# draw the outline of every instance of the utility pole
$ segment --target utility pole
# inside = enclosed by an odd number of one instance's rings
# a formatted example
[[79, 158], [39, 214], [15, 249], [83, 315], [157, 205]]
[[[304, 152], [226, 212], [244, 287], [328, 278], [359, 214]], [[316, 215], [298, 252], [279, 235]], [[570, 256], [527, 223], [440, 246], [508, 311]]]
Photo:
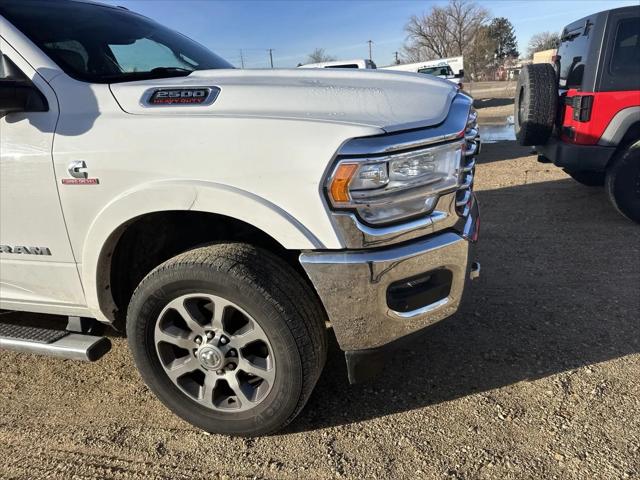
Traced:
[[369, 47], [369, 60], [372, 60], [372, 45], [373, 41], [372, 40], [368, 40], [367, 42]]
[[243, 50], [241, 49], [240, 49], [240, 53], [241, 67], [243, 70], [245, 67], [243, 54]]
[[395, 59], [395, 63], [396, 65], [400, 64], [400, 62], [398, 56], [399, 52], [397, 51], [394, 52]]
[[272, 69], [274, 68], [273, 63], [273, 57], [272, 55], [273, 49], [270, 48], [268, 51], [269, 51], [270, 63], [270, 65]]

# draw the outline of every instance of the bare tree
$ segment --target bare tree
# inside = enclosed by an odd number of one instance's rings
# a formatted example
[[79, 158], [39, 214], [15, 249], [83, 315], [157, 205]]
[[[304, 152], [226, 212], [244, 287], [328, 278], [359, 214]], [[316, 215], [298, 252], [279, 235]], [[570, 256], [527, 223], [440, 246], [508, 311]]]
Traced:
[[307, 63], [319, 63], [333, 61], [335, 60], [335, 58], [325, 53], [325, 49], [321, 48], [317, 48], [307, 56]]
[[429, 12], [418, 16], [412, 16], [405, 27], [407, 34], [407, 40], [403, 49], [403, 59], [410, 61], [415, 61], [452, 56], [466, 55], [472, 50], [476, 36], [479, 30], [490, 18], [489, 12], [472, 0], [450, 0], [449, 4], [442, 6], [433, 6]]
[[495, 70], [497, 61], [495, 53], [497, 46], [497, 42], [491, 31], [490, 26], [482, 26], [479, 29], [474, 40], [472, 48], [470, 48], [465, 57], [465, 61], [466, 69], [474, 80], [491, 77], [494, 70]]
[[533, 35], [529, 41], [528, 46], [528, 58], [532, 58], [534, 53], [541, 51], [555, 48], [559, 45], [560, 41], [560, 35], [554, 32], [550, 32], [546, 31], [548, 32], [543, 32]]
[[434, 6], [431, 10], [428, 15], [417, 16], [413, 14], [405, 28], [409, 38], [405, 48], [408, 54], [409, 50], [416, 61], [421, 60], [414, 57], [425, 53], [437, 57], [445, 57], [449, 55], [451, 43], [451, 36], [448, 32], [447, 18], [447, 14], [444, 7]]
[[486, 23], [490, 16], [489, 11], [470, 0], [451, 0], [448, 6], [447, 11], [449, 30], [452, 34], [455, 49], [453, 55], [464, 55], [472, 46], [479, 28]]

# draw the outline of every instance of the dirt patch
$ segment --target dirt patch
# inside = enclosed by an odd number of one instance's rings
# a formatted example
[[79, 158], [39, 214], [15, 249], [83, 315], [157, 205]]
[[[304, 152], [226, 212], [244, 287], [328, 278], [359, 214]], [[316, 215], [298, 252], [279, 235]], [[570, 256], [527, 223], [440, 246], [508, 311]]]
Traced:
[[[370, 478], [607, 478], [639, 478], [640, 462], [640, 230], [613, 210], [602, 189], [584, 187], [570, 180], [561, 170], [537, 163], [527, 150], [505, 142], [485, 146], [478, 165], [476, 186], [482, 209], [482, 231], [476, 254], [482, 263], [482, 276], [473, 285], [460, 313], [432, 327], [424, 337], [389, 360], [386, 370], [371, 384], [349, 387], [342, 357], [334, 341], [324, 373], [306, 409], [289, 429], [275, 436], [246, 440], [204, 434], [171, 415], [139, 380], [123, 338], [113, 336], [114, 350], [102, 360], [91, 365], [0, 351], [0, 477], [9, 479], [51, 479]], [[28, 315], [10, 314], [15, 320]]]
[[468, 91], [475, 98], [514, 98], [517, 81], [490, 81], [488, 82], [470, 82], [465, 84]]
[[474, 97], [474, 106], [478, 112], [479, 120], [482, 124], [501, 125], [506, 123], [508, 117], [514, 115], [514, 106], [515, 82], [512, 81], [508, 82], [482, 82], [470, 83], [468, 89], [469, 93]]

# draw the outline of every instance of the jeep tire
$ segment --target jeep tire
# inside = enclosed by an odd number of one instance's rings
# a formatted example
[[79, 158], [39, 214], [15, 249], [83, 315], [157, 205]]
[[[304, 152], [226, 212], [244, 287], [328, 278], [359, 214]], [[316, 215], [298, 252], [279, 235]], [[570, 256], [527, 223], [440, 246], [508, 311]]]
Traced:
[[640, 141], [637, 141], [621, 151], [616, 155], [607, 169], [605, 187], [612, 203], [621, 214], [634, 221], [640, 224]]
[[514, 102], [514, 127], [517, 140], [520, 145], [529, 146], [546, 144], [552, 134], [556, 120], [558, 100], [558, 94], [555, 70], [551, 64], [532, 64], [523, 66], [518, 79]]
[[128, 309], [127, 322], [128, 343], [142, 378], [163, 404], [186, 421], [208, 432], [240, 436], [265, 435], [283, 427], [295, 418], [307, 401], [319, 377], [326, 358], [327, 346], [324, 310], [308, 283], [287, 263], [268, 251], [241, 243], [221, 243], [188, 251], [165, 262], [149, 273], [135, 290]]

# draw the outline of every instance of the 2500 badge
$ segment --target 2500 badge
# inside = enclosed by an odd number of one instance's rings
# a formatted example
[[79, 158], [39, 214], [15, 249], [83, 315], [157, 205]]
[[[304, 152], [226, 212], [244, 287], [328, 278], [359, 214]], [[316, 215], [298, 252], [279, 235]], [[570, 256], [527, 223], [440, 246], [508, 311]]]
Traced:
[[220, 89], [208, 87], [199, 87], [197, 88], [171, 88], [155, 89], [151, 92], [147, 92], [147, 101], [142, 103], [152, 106], [171, 105], [210, 105], [216, 99]]

